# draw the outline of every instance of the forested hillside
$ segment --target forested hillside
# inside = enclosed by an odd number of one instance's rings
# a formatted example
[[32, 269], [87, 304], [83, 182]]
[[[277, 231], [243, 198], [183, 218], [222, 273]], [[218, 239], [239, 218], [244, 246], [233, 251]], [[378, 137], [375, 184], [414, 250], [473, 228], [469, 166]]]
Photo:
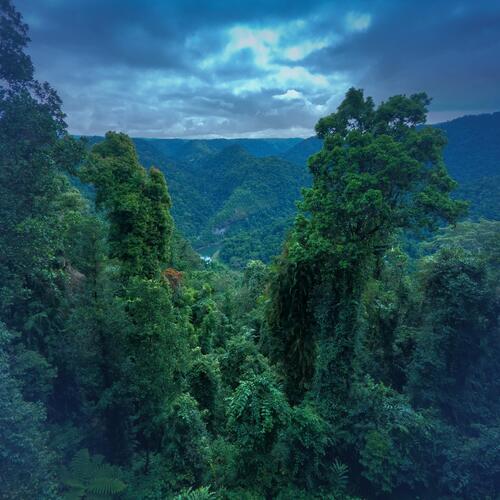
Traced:
[[470, 216], [476, 219], [483, 217], [500, 221], [500, 112], [474, 116], [465, 116], [436, 126], [444, 131], [448, 139], [448, 145], [445, 150], [444, 157], [450, 172], [459, 183], [457, 195], [470, 201]]
[[455, 179], [459, 182], [474, 181], [481, 177], [488, 177], [498, 175], [500, 170], [499, 162], [500, 156], [500, 111], [496, 113], [462, 117], [451, 121], [434, 125], [445, 132], [449, 143], [444, 152], [446, 162]]
[[[0, 499], [235, 500], [496, 499], [500, 482], [500, 265], [500, 221], [467, 219], [467, 203], [456, 196], [457, 185], [442, 160], [446, 139], [440, 128], [424, 126], [430, 101], [425, 93], [393, 96], [377, 105], [359, 89], [350, 88], [336, 112], [322, 118], [315, 127], [323, 148], [310, 158], [307, 178], [300, 165], [266, 153], [286, 144], [281, 140], [250, 144], [264, 156], [252, 156], [244, 144], [180, 141], [163, 144], [163, 155], [182, 159], [148, 168], [159, 150], [156, 141], [130, 139], [125, 133], [109, 132], [91, 145], [69, 135], [59, 95], [49, 84], [36, 81], [32, 60], [26, 54], [28, 28], [9, 0], [0, 0], [0, 473]], [[203, 230], [208, 242], [221, 231], [239, 251], [226, 256], [241, 272], [218, 262], [203, 262], [181, 232], [194, 238]], [[260, 260], [243, 261], [244, 233], [277, 244], [288, 216], [293, 218], [277, 259], [269, 266]], [[179, 232], [174, 215], [186, 209], [185, 227]], [[261, 222], [267, 218], [277, 223], [274, 234]], [[409, 238], [420, 251], [405, 253]], [[248, 253], [262, 251], [249, 244]]]
[[[159, 167], [167, 178], [174, 203], [172, 213], [180, 230], [201, 254], [211, 256], [215, 253], [224, 262], [241, 269], [249, 259], [260, 259], [266, 262], [279, 253], [287, 230], [291, 227], [296, 203], [300, 196], [300, 188], [310, 186], [311, 177], [307, 167], [307, 159], [322, 148], [322, 140], [316, 137], [305, 139], [217, 139], [209, 140], [151, 139], [133, 139], [141, 161], [144, 165]], [[444, 159], [453, 178], [460, 183], [455, 195], [471, 202], [469, 216], [475, 219], [484, 218], [500, 220], [500, 112], [489, 115], [468, 116], [434, 126], [446, 132], [448, 142], [444, 150]], [[89, 140], [91, 145], [102, 139], [94, 137]]]
[[[302, 139], [168, 140], [133, 139], [140, 159], [144, 165], [159, 167], [168, 180], [170, 192], [175, 201], [171, 212], [181, 232], [202, 255], [211, 256], [216, 253], [225, 262], [241, 270], [249, 259], [259, 259], [269, 262], [273, 256], [278, 254], [286, 231], [292, 222], [301, 188], [310, 184], [310, 176], [304, 164], [289, 161], [278, 155], [285, 155], [295, 145], [302, 143]], [[89, 146], [98, 143], [103, 138], [93, 137], [88, 139]]]

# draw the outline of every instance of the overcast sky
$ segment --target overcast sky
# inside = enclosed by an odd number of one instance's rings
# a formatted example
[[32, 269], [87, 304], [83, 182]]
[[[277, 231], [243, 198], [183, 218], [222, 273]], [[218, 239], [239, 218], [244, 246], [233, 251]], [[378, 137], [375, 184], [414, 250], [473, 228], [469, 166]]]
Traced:
[[310, 136], [318, 118], [334, 110], [349, 86], [361, 87], [378, 101], [394, 94], [425, 91], [434, 98], [429, 121], [441, 121], [465, 114], [500, 110], [500, 2], [496, 0], [443, 1], [407, 0], [338, 1], [299, 0], [13, 0], [30, 26], [32, 42], [29, 48], [40, 79], [47, 80], [58, 90], [63, 100], [71, 132], [78, 134], [102, 134], [108, 130], [119, 130], [140, 137], [273, 137]]

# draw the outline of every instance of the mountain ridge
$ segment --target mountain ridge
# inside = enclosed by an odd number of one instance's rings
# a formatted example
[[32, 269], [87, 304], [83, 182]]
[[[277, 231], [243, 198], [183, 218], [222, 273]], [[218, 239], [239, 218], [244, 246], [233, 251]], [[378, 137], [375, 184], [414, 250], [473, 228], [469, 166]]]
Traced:
[[[300, 197], [301, 188], [310, 186], [311, 178], [307, 166], [308, 157], [321, 149], [323, 141], [313, 136], [308, 138], [268, 139], [169, 139], [135, 138], [134, 143], [141, 161], [146, 167], [155, 166], [164, 172], [173, 201], [172, 213], [179, 228], [195, 248], [214, 248], [220, 251], [225, 261], [240, 268], [250, 258], [259, 258], [266, 261], [279, 252], [284, 235], [295, 214], [295, 203]], [[468, 115], [446, 122], [430, 125], [444, 131], [449, 139], [444, 154], [445, 162], [451, 175], [460, 183], [456, 196], [471, 200], [471, 218], [500, 219], [500, 112], [481, 115]], [[100, 138], [91, 136], [89, 143], [99, 142]]]

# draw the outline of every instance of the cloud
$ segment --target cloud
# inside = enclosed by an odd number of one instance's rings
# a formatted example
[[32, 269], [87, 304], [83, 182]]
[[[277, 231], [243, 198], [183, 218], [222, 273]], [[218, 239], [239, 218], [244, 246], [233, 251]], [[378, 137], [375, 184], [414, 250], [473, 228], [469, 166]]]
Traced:
[[273, 98], [275, 99], [287, 101], [288, 100], [303, 99], [303, 96], [304, 97], [302, 93], [294, 89], [290, 89], [285, 92], [286, 93], [274, 95]]
[[229, 34], [230, 40], [226, 48], [223, 56], [231, 55], [244, 49], [248, 49], [254, 53], [254, 60], [257, 65], [265, 67], [269, 64], [272, 50], [278, 43], [280, 36], [279, 31], [268, 28], [264, 29], [254, 29], [244, 26], [237, 26], [229, 29]]
[[313, 52], [328, 46], [329, 42], [327, 38], [319, 40], [307, 40], [299, 44], [290, 46], [284, 49], [284, 54], [285, 58], [291, 61], [299, 61], [303, 59], [308, 55]]
[[433, 2], [403, 2], [396, 4], [389, 4], [387, 10], [374, 16], [372, 24], [366, 30], [345, 36], [336, 46], [330, 46], [311, 54], [303, 64], [312, 71], [345, 71], [357, 85], [366, 89], [367, 93], [379, 100], [394, 94], [425, 91], [434, 98], [431, 110], [454, 114], [475, 111], [492, 111], [500, 108], [500, 89], [496, 82], [500, 81], [500, 66], [494, 62], [500, 59], [500, 6], [494, 2], [483, 0], [467, 4], [456, 2], [437, 0]]
[[369, 28], [372, 19], [370, 13], [349, 12], [346, 17], [346, 25], [348, 30], [354, 32], [367, 30]]
[[30, 49], [40, 79], [49, 80], [62, 96], [71, 132], [100, 135], [108, 129], [122, 130], [136, 136], [263, 136], [310, 135], [319, 117], [334, 110], [350, 85], [365, 87], [367, 94], [381, 100], [392, 94], [425, 90], [434, 98], [433, 116], [449, 116], [461, 111], [500, 109], [500, 68], [496, 63], [500, 55], [500, 7], [485, 0], [469, 3], [440, 0], [432, 2], [402, 2], [394, 0], [355, 0], [348, 2], [281, 0], [242, 0], [238, 2], [185, 0], [140, 2], [135, 0], [14, 0], [31, 27], [32, 44]]

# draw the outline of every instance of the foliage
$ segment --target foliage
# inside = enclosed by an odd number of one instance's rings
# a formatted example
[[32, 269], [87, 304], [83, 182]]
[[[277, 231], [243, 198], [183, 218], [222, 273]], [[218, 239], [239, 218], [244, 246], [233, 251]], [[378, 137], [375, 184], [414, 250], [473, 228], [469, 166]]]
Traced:
[[169, 472], [170, 486], [174, 489], [188, 485], [198, 485], [206, 471], [208, 450], [208, 436], [202, 413], [195, 399], [188, 394], [180, 394], [172, 404], [166, 423], [165, 432], [161, 445], [161, 455]]
[[333, 459], [336, 439], [333, 428], [318, 413], [317, 409], [311, 404], [302, 404], [291, 409], [291, 416], [288, 425], [281, 433], [273, 453], [285, 481], [282, 487], [284, 489], [292, 484], [304, 492], [312, 492], [322, 489], [339, 494], [345, 491], [348, 478], [348, 467], [337, 459]]
[[[202, 254], [216, 257], [236, 268], [243, 268], [249, 259], [258, 259], [268, 262], [280, 252], [281, 243], [293, 223], [294, 201], [300, 197], [300, 187], [311, 185], [311, 177], [306, 167], [308, 158], [322, 149], [323, 141], [315, 136], [304, 140], [288, 139], [279, 141], [264, 139], [245, 140], [241, 139], [221, 140], [133, 139], [143, 165], [158, 165], [168, 179], [173, 201], [172, 213], [177, 225]], [[468, 116], [432, 126], [445, 132], [448, 140], [444, 150], [444, 158], [450, 173], [460, 184], [456, 192], [456, 197], [470, 202], [470, 215], [476, 218], [498, 219], [498, 177], [495, 177], [500, 156], [496, 143], [500, 121], [500, 113]], [[276, 155], [287, 162], [288, 170], [284, 170], [284, 164], [274, 160], [273, 167], [282, 178], [282, 186], [274, 185], [269, 169], [259, 170], [257, 179], [249, 178], [253, 168], [260, 168], [263, 158]], [[290, 209], [266, 210], [263, 202], [268, 204], [279, 195]], [[211, 195], [216, 188], [225, 184], [229, 186], [225, 192], [219, 191], [217, 197]], [[227, 228], [224, 234], [214, 236], [213, 229]], [[224, 177], [218, 177], [221, 167], [226, 171]], [[91, 138], [90, 143], [97, 143], [101, 138]], [[288, 179], [289, 172], [294, 173], [295, 179]], [[259, 217], [250, 216], [256, 209]]]
[[91, 456], [87, 449], [82, 449], [75, 454], [70, 463], [67, 469], [63, 469], [61, 473], [61, 481], [65, 488], [63, 495], [63, 499], [108, 499], [116, 496], [125, 490], [126, 485], [121, 479], [121, 474], [119, 469], [104, 462], [103, 457], [98, 455]]
[[399, 394], [382, 383], [375, 383], [368, 376], [365, 381], [355, 386], [354, 400], [349, 415], [349, 422], [356, 431], [356, 448], [359, 455], [359, 462], [363, 468], [362, 474], [369, 480], [371, 485], [376, 485], [382, 491], [391, 492], [402, 483], [414, 489], [428, 482], [428, 472], [424, 465], [427, 456], [426, 451], [430, 447], [432, 424], [421, 414], [413, 409], [405, 396]]
[[210, 487], [201, 487], [194, 490], [191, 488], [189, 488], [180, 494], [175, 497], [174, 496], [174, 500], [211, 500], [216, 498], [214, 493], [210, 491]]
[[53, 471], [54, 454], [50, 450], [47, 433], [43, 426], [46, 417], [46, 413], [41, 403], [26, 401], [23, 397], [19, 382], [12, 375], [12, 368], [18, 360], [13, 356], [11, 345], [14, 336], [0, 323], [0, 466], [2, 480], [0, 484], [0, 498], [4, 499], [23, 498], [35, 496], [42, 498], [56, 498]]
[[[27, 26], [8, 0], [0, 0], [0, 275], [0, 498], [114, 498], [156, 500], [176, 498], [266, 499], [443, 498], [472, 499], [495, 498], [500, 480], [500, 430], [499, 243], [498, 221], [458, 221], [465, 205], [452, 196], [455, 185], [443, 163], [444, 134], [425, 125], [427, 95], [395, 96], [377, 106], [359, 90], [351, 89], [335, 113], [318, 121], [318, 138], [306, 140], [168, 141], [136, 140], [115, 132], [90, 140], [91, 151], [67, 135], [58, 94], [33, 78], [33, 67], [26, 53]], [[203, 261], [182, 234], [199, 248], [211, 244], [222, 260]], [[270, 266], [266, 264], [288, 230], [283, 252]], [[294, 200], [313, 177], [294, 220]], [[304, 157], [322, 147], [309, 161], [310, 174], [302, 170]], [[142, 168], [137, 154], [145, 164], [157, 163], [162, 170]], [[163, 171], [174, 194], [172, 206]], [[181, 229], [173, 227], [171, 208]]]
[[[416, 127], [425, 121], [426, 107], [430, 101], [425, 94], [410, 96], [395, 96], [375, 109], [372, 98], [365, 99], [361, 90], [350, 89], [337, 112], [317, 123], [318, 134], [325, 139], [322, 151], [311, 158], [309, 165], [313, 178], [313, 187], [305, 191], [300, 213], [286, 245], [286, 249], [278, 268], [279, 279], [275, 285], [273, 307], [270, 314], [278, 344], [284, 345], [285, 350], [280, 355], [286, 371], [291, 377], [289, 385], [300, 394], [289, 394], [296, 399], [313, 381], [317, 395], [324, 394], [328, 400], [334, 392], [348, 391], [356, 344], [355, 333], [359, 302], [366, 280], [390, 245], [394, 236], [399, 230], [412, 229], [416, 231], [435, 229], [439, 221], [455, 221], [464, 211], [464, 203], [452, 200], [448, 194], [457, 186], [448, 175], [442, 159], [442, 151], [445, 141], [440, 132], [434, 129]], [[313, 361], [316, 342], [320, 344], [317, 361]]]
[[169, 243], [173, 228], [173, 223], [169, 211], [171, 204], [163, 174], [153, 167], [148, 173], [139, 164], [132, 141], [126, 135], [109, 132], [104, 141], [94, 146], [88, 160], [79, 174], [84, 181], [93, 183], [96, 189], [96, 204], [105, 208], [110, 224], [110, 256], [118, 259], [124, 267], [124, 272], [152, 277], [157, 275], [158, 268], [171, 259]]
[[227, 400], [227, 430], [231, 441], [236, 445], [238, 460], [236, 465], [239, 486], [244, 486], [245, 482], [258, 475], [260, 479], [259, 489], [268, 489], [275, 479], [272, 464], [269, 459], [269, 455], [281, 430], [286, 427], [290, 419], [290, 409], [285, 397], [270, 372], [265, 372], [261, 374], [248, 374], [246, 378], [242, 380]]
[[249, 380], [243, 380], [236, 389], [228, 404], [228, 425], [236, 433], [243, 444], [259, 443], [263, 440], [279, 426], [283, 425], [288, 420], [287, 406], [281, 393], [265, 375], [254, 376]]

